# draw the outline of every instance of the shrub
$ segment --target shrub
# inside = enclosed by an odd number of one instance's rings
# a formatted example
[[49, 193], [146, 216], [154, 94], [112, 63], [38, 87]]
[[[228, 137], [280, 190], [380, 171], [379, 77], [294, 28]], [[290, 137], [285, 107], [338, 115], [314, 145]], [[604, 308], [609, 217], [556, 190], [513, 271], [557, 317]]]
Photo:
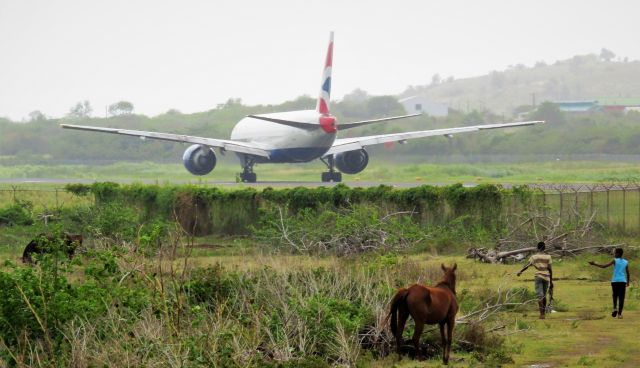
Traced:
[[128, 240], [132, 240], [136, 237], [137, 228], [139, 224], [139, 218], [135, 210], [117, 202], [110, 202], [103, 205], [92, 208], [91, 217], [89, 221], [89, 226], [94, 233], [114, 239]]
[[33, 220], [31, 212], [32, 211], [32, 207], [31, 203], [24, 201], [16, 201], [16, 202], [0, 209], [0, 225], [6, 225], [10, 226], [19, 225], [32, 225], [34, 221]]
[[31, 339], [43, 338], [49, 345], [58, 343], [62, 337], [60, 329], [64, 324], [77, 316], [94, 317], [103, 314], [106, 308], [104, 300], [108, 290], [96, 287], [95, 283], [89, 281], [81, 285], [74, 285], [68, 281], [67, 274], [71, 271], [69, 261], [64, 255], [55, 253], [41, 256], [37, 268], [22, 268], [9, 264], [9, 270], [0, 272], [0, 336], [9, 347], [16, 345], [22, 334]]
[[244, 284], [238, 274], [225, 272], [220, 262], [214, 265], [206, 268], [199, 268], [193, 271], [189, 280], [185, 286], [185, 290], [192, 303], [203, 303], [214, 306], [225, 300], [237, 295]]

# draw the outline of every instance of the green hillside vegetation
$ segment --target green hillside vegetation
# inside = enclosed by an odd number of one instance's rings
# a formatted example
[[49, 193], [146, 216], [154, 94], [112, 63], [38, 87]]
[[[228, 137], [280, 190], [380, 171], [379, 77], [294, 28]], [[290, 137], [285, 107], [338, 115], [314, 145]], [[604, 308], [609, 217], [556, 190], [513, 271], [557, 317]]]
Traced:
[[457, 80], [447, 79], [440, 83], [433, 83], [429, 85], [411, 87], [402, 93], [402, 97], [421, 95], [438, 102], [447, 104], [452, 108], [468, 111], [474, 109], [488, 109], [503, 114], [511, 115], [520, 105], [531, 105], [533, 93], [538, 102], [547, 100], [551, 101], [566, 100], [597, 100], [601, 98], [615, 98], [640, 97], [640, 61], [606, 61], [594, 54], [574, 56], [570, 59], [558, 61], [551, 65], [541, 62], [532, 67], [527, 67], [521, 64], [515, 65], [504, 71], [493, 71], [486, 75], [477, 77]]
[[[198, 136], [228, 138], [234, 124], [247, 114], [260, 113], [313, 106], [313, 100], [306, 97], [277, 106], [249, 106], [235, 104], [200, 113], [190, 114], [170, 113], [150, 118], [142, 115], [127, 115], [108, 118], [66, 119], [43, 120], [20, 124], [0, 120], [0, 165], [31, 164], [107, 163], [121, 160], [129, 161], [178, 162], [187, 145], [154, 141], [141, 141], [135, 138], [103, 134], [62, 130], [57, 124], [67, 123], [180, 133]], [[552, 104], [542, 104], [529, 118], [544, 119], [549, 123], [544, 125], [499, 131], [495, 130], [456, 136], [451, 140], [439, 137], [427, 138], [391, 147], [393, 155], [383, 152], [389, 148], [375, 146], [370, 149], [374, 157], [423, 156], [439, 156], [456, 155], [470, 157], [481, 155], [507, 155], [511, 156], [608, 154], [613, 155], [640, 155], [640, 113], [632, 112], [625, 114], [599, 113], [571, 115], [560, 112]], [[473, 111], [467, 114], [454, 111], [446, 118], [421, 117], [345, 131], [341, 137], [441, 128], [502, 121], [501, 117], [488, 111]], [[346, 107], [339, 103], [335, 107], [336, 114], [344, 122], [403, 113], [401, 105], [388, 103], [392, 97], [378, 97], [387, 104], [386, 110], [372, 112], [372, 99]]]

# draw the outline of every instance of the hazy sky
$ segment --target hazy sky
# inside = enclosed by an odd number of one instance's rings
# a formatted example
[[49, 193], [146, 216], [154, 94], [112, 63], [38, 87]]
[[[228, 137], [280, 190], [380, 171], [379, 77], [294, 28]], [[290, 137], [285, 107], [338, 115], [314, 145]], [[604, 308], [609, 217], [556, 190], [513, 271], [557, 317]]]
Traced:
[[519, 63], [530, 65], [539, 60], [551, 62], [578, 54], [597, 52], [604, 46], [620, 56], [640, 60], [640, 2], [616, 0], [598, 1], [437, 1], [308, 1], [166, 1], [154, 0], [100, 1], [78, 0], [0, 0], [0, 115], [19, 121], [37, 108], [49, 116], [61, 117], [78, 101], [89, 100], [94, 108], [94, 115], [103, 115], [106, 105], [123, 99], [133, 102], [137, 113], [155, 115], [174, 108], [186, 113], [208, 110], [232, 97], [239, 97], [247, 104], [278, 103], [304, 94], [317, 95], [329, 31], [335, 30], [335, 41], [332, 98], [339, 98], [359, 87], [373, 94], [398, 94], [409, 85], [427, 84], [434, 73], [459, 78], [479, 75]]

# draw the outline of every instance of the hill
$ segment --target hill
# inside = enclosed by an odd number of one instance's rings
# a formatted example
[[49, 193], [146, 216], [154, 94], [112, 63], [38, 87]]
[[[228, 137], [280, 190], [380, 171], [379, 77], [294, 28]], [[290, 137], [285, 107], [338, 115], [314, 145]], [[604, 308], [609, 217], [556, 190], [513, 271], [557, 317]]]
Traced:
[[596, 100], [602, 98], [615, 98], [640, 97], [640, 61], [606, 61], [593, 54], [581, 55], [549, 65], [541, 62], [530, 68], [520, 64], [503, 71], [495, 71], [483, 76], [454, 80], [449, 79], [442, 82], [423, 86], [410, 87], [402, 93], [401, 97], [420, 95], [437, 102], [446, 104], [451, 108], [466, 111], [487, 109], [500, 114], [512, 115], [515, 109], [523, 105], [531, 105], [534, 94], [537, 102], [564, 100]]

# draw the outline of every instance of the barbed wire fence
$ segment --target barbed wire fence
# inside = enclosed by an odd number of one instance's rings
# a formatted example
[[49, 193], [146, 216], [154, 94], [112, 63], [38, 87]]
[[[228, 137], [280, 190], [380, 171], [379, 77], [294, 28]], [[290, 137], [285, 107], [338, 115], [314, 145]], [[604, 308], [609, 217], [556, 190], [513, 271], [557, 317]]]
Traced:
[[626, 233], [640, 233], [640, 183], [633, 181], [623, 183], [577, 184], [535, 184], [527, 185], [533, 192], [533, 198], [528, 208], [512, 204], [518, 199], [511, 197], [512, 205], [507, 206], [507, 215], [524, 210], [537, 211], [544, 216], [556, 217], [566, 221], [578, 222], [583, 220], [592, 218], [597, 222], [609, 228]]

